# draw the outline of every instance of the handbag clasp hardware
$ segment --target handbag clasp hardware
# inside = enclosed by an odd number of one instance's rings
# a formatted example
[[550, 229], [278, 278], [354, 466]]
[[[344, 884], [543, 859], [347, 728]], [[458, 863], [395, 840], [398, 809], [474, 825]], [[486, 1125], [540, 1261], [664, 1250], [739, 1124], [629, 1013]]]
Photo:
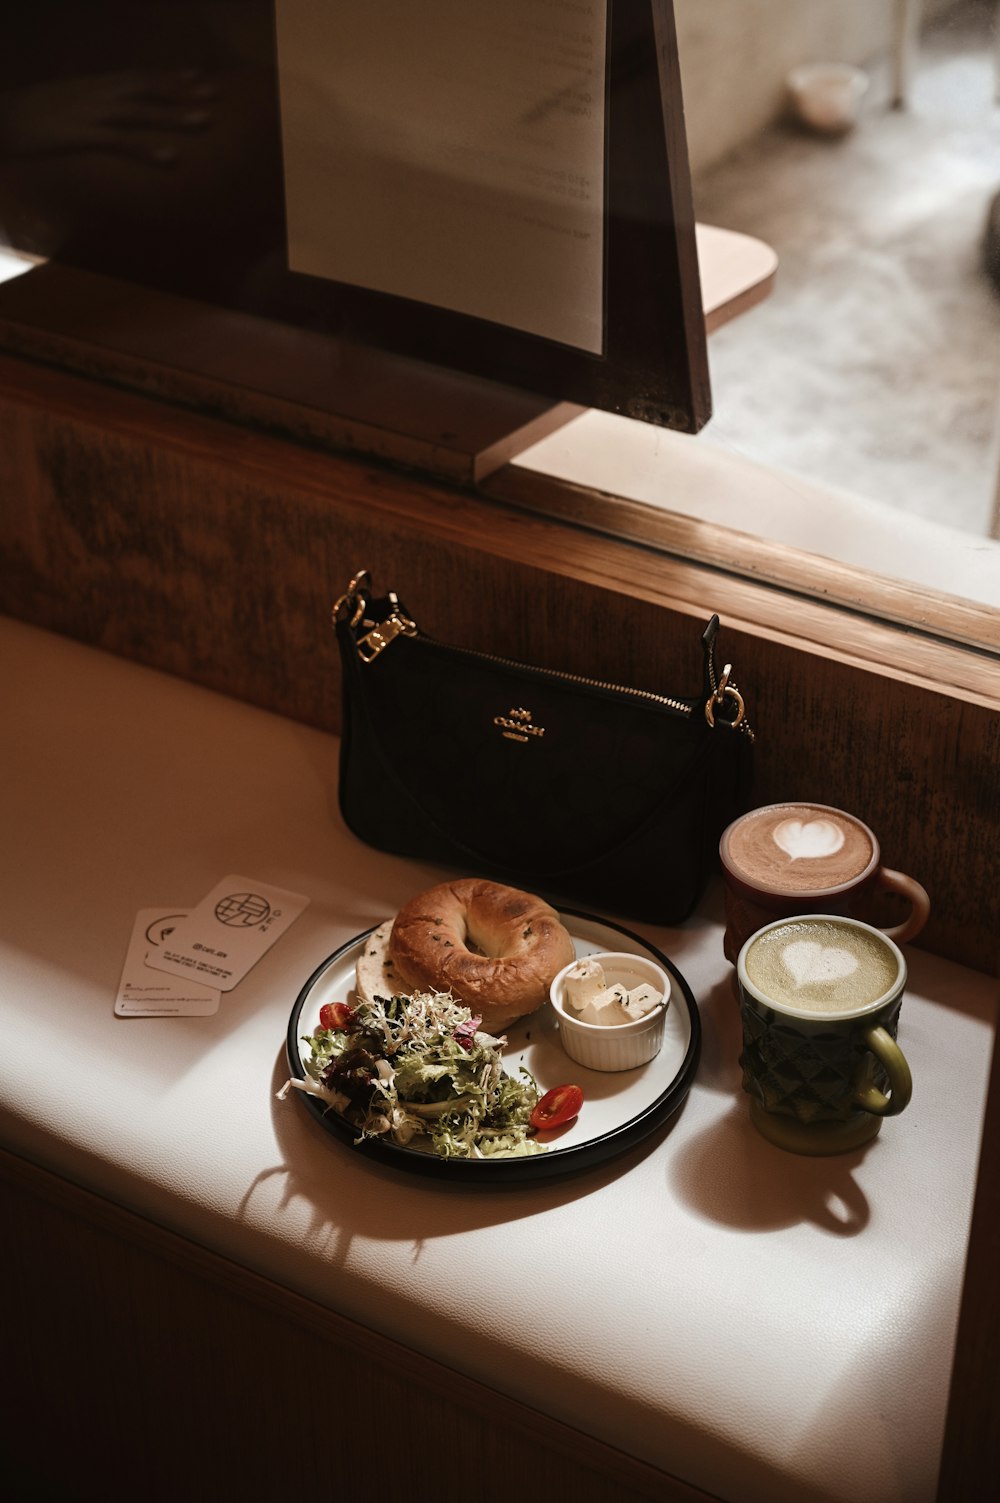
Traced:
[[726, 663], [721, 677], [714, 692], [708, 698], [705, 705], [705, 716], [709, 726], [714, 729], [716, 721], [716, 711], [728, 699], [735, 703], [737, 713], [731, 718], [723, 717], [722, 723], [735, 730], [745, 720], [745, 704], [742, 696], [734, 684], [729, 681], [733, 665]]
[[371, 663], [399, 634], [415, 635], [418, 629], [414, 622], [395, 610], [386, 620], [375, 626], [364, 636], [358, 639], [356, 647], [359, 658], [366, 664]]
[[370, 588], [372, 582], [370, 572], [366, 569], [362, 569], [350, 581], [345, 592], [335, 602], [330, 613], [335, 627], [342, 618], [342, 613], [349, 607], [353, 610], [348, 624], [353, 630], [363, 619], [366, 602], [364, 591]]

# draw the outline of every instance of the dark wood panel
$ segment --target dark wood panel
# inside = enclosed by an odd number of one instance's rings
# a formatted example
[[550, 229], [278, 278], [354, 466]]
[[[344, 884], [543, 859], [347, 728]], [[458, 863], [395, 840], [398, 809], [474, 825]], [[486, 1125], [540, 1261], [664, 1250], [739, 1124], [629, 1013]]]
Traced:
[[157, 1503], [182, 1499], [433, 1496], [440, 1503], [507, 1499], [514, 1474], [533, 1497], [569, 1497], [583, 1503], [713, 1503], [707, 1494], [430, 1360], [0, 1150], [0, 1197], [5, 1227], [18, 1229], [0, 1242], [0, 1302], [6, 1371], [13, 1380], [0, 1414], [0, 1457], [20, 1483], [19, 1497], [56, 1496], [78, 1503], [133, 1496]]
[[995, 1498], [1000, 1480], [1000, 1383], [997, 1379], [997, 1355], [1000, 1350], [1000, 1301], [997, 1296], [997, 1277], [1000, 1266], [1000, 1047], [994, 1046], [990, 1091], [984, 1125], [978, 1187], [975, 1201], [959, 1323], [937, 1503], [968, 1503]]

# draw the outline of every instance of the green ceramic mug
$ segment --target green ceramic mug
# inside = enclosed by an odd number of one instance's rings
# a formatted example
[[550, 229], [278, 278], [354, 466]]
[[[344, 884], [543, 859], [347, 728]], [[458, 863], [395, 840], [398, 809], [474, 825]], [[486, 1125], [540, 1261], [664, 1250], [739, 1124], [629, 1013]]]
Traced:
[[746, 940], [736, 960], [743, 1030], [741, 1064], [753, 1122], [764, 1136], [784, 1149], [805, 1154], [832, 1154], [857, 1148], [878, 1134], [883, 1118], [904, 1111], [913, 1088], [908, 1064], [895, 1039], [907, 971], [902, 951], [882, 931], [851, 917], [810, 914], [774, 921]]

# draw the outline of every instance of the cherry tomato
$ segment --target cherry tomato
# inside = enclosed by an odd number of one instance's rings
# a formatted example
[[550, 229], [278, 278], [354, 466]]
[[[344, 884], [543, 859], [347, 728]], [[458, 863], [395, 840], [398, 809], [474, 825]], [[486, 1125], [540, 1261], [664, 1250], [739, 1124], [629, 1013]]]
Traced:
[[582, 1088], [572, 1083], [551, 1088], [537, 1103], [530, 1116], [530, 1125], [539, 1131], [545, 1131], [561, 1126], [574, 1119], [579, 1113], [584, 1098]]
[[333, 1004], [323, 1004], [320, 1009], [319, 1019], [321, 1028], [332, 1030], [344, 1030], [353, 1017], [353, 1009], [344, 1003], [335, 1003]]

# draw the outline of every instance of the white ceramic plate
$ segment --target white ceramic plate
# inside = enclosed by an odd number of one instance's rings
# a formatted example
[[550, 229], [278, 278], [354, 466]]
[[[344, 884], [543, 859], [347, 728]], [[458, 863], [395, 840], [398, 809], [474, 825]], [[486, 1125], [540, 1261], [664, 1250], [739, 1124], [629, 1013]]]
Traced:
[[[560, 914], [574, 940], [578, 958], [600, 951], [624, 951], [652, 958], [670, 974], [672, 984], [662, 1049], [653, 1060], [638, 1069], [611, 1073], [591, 1071], [571, 1060], [560, 1045], [558, 1020], [550, 1004], [508, 1030], [504, 1059], [507, 1072], [515, 1076], [521, 1064], [529, 1069], [541, 1092], [569, 1082], [581, 1085], [585, 1102], [575, 1123], [545, 1137], [549, 1152], [524, 1158], [473, 1160], [443, 1159], [428, 1149], [370, 1138], [355, 1146], [355, 1129], [315, 1098], [298, 1091], [294, 1094], [327, 1131], [359, 1150], [401, 1169], [480, 1185], [530, 1182], [591, 1167], [625, 1151], [653, 1131], [680, 1106], [693, 1080], [700, 1050], [700, 1022], [697, 1005], [686, 981], [669, 959], [638, 936], [608, 921], [569, 910]], [[303, 1055], [309, 1058], [309, 1047], [301, 1041], [317, 1029], [322, 1004], [354, 1001], [355, 965], [371, 929], [346, 943], [324, 961], [304, 985], [292, 1010], [286, 1039], [291, 1074], [304, 1079]]]

